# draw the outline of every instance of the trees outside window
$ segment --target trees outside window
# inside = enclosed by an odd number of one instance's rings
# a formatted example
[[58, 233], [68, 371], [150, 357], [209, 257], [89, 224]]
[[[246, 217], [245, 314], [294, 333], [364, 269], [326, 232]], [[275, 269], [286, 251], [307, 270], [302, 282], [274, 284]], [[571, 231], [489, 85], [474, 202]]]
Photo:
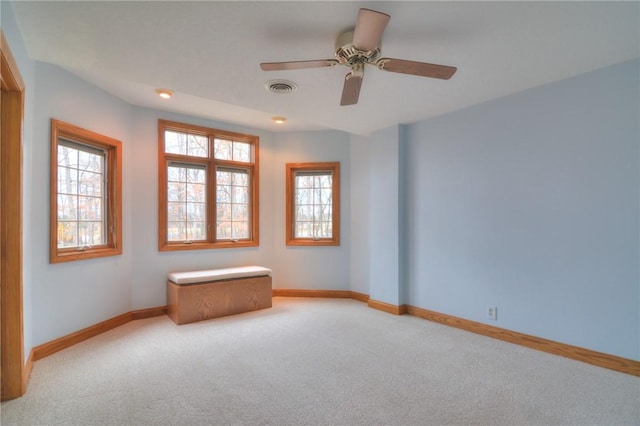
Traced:
[[321, 162], [317, 163], [290, 163], [286, 165], [286, 245], [340, 245], [340, 211], [339, 207], [340, 193], [340, 162]]
[[121, 142], [58, 120], [51, 119], [51, 155], [50, 248], [50, 262], [55, 263], [122, 254], [121, 211], [122, 163]]
[[259, 242], [258, 223], [258, 137], [163, 120], [159, 120], [159, 251], [257, 246]]

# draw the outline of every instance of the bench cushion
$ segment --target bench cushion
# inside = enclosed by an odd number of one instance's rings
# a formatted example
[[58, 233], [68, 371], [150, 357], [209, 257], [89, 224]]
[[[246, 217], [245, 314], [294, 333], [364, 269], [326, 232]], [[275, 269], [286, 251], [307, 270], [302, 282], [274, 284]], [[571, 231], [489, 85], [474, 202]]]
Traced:
[[248, 266], [246, 267], [239, 267], [198, 271], [180, 272], [169, 273], [168, 278], [171, 282], [182, 285], [224, 280], [250, 277], [265, 276], [270, 276], [272, 271], [270, 269], [258, 266]]

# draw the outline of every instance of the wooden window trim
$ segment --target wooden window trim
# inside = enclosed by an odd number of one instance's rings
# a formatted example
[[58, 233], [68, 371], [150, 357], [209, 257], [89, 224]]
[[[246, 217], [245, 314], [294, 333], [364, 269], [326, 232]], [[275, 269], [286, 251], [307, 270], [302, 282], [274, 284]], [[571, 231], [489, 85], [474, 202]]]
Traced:
[[[340, 162], [311, 162], [309, 163], [286, 163], [286, 245], [291, 246], [340, 246]], [[332, 174], [332, 226], [333, 234], [332, 238], [322, 238], [315, 240], [311, 238], [294, 238], [294, 213], [295, 203], [294, 199], [295, 179], [295, 174], [300, 171], [330, 171]]]
[[[50, 263], [56, 263], [119, 255], [122, 254], [122, 145], [120, 141], [55, 119], [51, 119], [51, 149], [50, 172]], [[107, 180], [106, 191], [106, 212], [107, 228], [107, 243], [99, 246], [82, 248], [58, 248], [57, 234], [58, 224], [57, 214], [58, 192], [58, 142], [61, 138], [98, 148], [105, 152], [105, 160]]]
[[[210, 128], [165, 120], [158, 120], [158, 247], [158, 251], [170, 251], [193, 250], [228, 248], [242, 248], [259, 246], [259, 137], [245, 134]], [[178, 242], [169, 242], [167, 238], [167, 167], [170, 162], [189, 164], [204, 164], [212, 170], [221, 167], [248, 170], [250, 178], [250, 238], [245, 240], [215, 240], [215, 214], [216, 188], [212, 181], [208, 186], [207, 197], [207, 219], [210, 229], [207, 233], [208, 241]], [[165, 153], [164, 138], [166, 130], [171, 130], [206, 136], [209, 138], [209, 158]], [[252, 147], [251, 163], [214, 159], [213, 140], [216, 138], [249, 143]]]

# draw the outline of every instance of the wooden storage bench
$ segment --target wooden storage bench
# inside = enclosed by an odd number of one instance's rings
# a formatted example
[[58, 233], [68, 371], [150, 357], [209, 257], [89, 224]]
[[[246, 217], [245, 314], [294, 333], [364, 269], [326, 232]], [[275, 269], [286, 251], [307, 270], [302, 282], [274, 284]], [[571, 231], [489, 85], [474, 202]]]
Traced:
[[272, 304], [272, 286], [271, 269], [257, 266], [243, 267], [198, 271], [169, 273], [167, 287], [168, 315], [178, 325], [266, 308], [270, 308]]

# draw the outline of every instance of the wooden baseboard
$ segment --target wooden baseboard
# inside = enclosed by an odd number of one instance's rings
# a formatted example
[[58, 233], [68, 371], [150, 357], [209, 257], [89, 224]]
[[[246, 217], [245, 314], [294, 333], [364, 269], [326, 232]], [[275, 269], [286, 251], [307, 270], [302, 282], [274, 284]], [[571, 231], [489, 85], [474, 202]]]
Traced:
[[325, 298], [352, 298], [352, 292], [345, 290], [314, 290], [292, 289], [273, 289], [272, 293], [274, 297], [302, 297]]
[[34, 353], [32, 349], [28, 357], [23, 370], [23, 390], [26, 392], [29, 378], [32, 370], [34, 358]]
[[128, 312], [107, 320], [54, 340], [37, 346], [32, 349], [30, 358], [34, 362], [93, 337], [118, 327], [136, 319], [140, 319], [163, 315], [166, 313], [166, 306], [133, 311]]
[[351, 298], [358, 301], [366, 303], [368, 303], [369, 299], [369, 295], [367, 294], [351, 291]]
[[158, 316], [167, 315], [167, 306], [160, 306], [162, 307], [146, 308], [148, 309], [136, 310], [131, 312], [132, 320], [136, 320], [150, 318]]
[[464, 319], [404, 304], [407, 313], [427, 320], [505, 341], [534, 349], [601, 367], [636, 376], [640, 376], [640, 362], [579, 347], [553, 341]]
[[395, 315], [401, 315], [406, 313], [405, 306], [407, 305], [401, 305], [401, 306], [389, 304], [384, 302], [378, 301], [371, 299], [367, 301], [369, 307], [375, 309], [389, 313]]

